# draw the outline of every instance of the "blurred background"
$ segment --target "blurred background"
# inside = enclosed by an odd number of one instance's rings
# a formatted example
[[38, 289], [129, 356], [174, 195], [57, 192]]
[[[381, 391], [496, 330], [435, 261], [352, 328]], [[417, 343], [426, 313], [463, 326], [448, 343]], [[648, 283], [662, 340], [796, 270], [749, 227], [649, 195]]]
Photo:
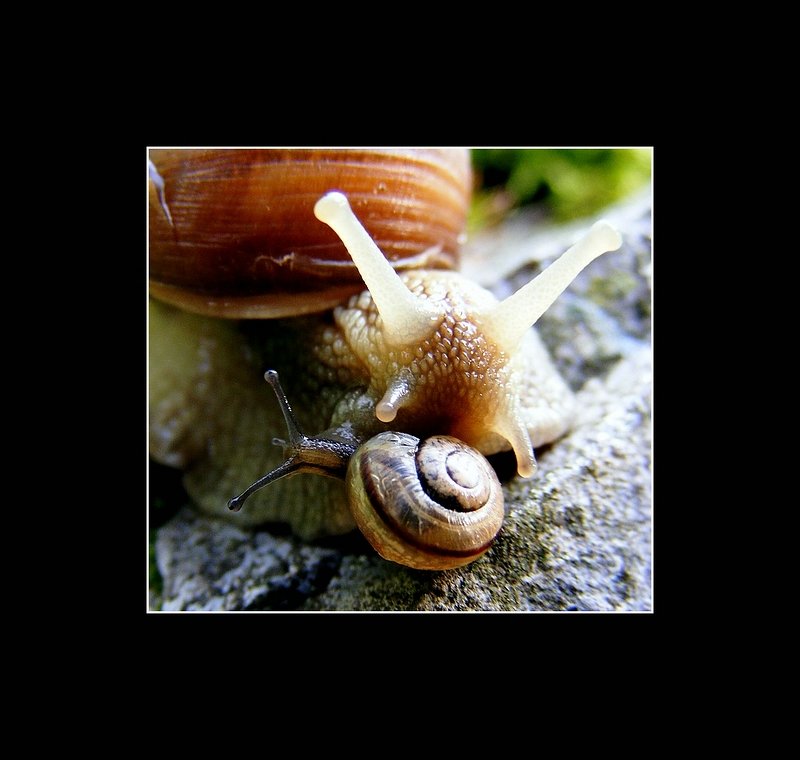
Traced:
[[652, 148], [623, 148], [605, 149], [587, 148], [527, 149], [480, 148], [471, 150], [476, 189], [469, 221], [470, 232], [500, 222], [510, 211], [523, 206], [534, 206], [553, 221], [562, 222], [591, 215], [646, 185], [651, 179]]

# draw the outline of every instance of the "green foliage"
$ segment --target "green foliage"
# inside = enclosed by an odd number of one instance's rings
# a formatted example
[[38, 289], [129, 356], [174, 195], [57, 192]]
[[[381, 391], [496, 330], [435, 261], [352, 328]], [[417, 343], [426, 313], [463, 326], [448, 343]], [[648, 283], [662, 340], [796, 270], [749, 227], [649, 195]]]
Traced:
[[512, 208], [526, 204], [537, 203], [544, 205], [554, 218], [561, 221], [590, 215], [642, 186], [650, 180], [652, 151], [648, 148], [626, 149], [473, 149], [472, 154], [477, 183], [477, 188], [471, 222], [475, 226], [490, 222], [492, 218]]

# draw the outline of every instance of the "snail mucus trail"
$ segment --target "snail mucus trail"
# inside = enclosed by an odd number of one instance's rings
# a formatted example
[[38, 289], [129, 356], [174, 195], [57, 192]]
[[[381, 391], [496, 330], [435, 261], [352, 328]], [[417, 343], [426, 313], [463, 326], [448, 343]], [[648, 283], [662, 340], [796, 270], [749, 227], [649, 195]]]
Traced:
[[[439, 436], [431, 457], [440, 455], [444, 462], [429, 478], [418, 439], [387, 431], [375, 437], [381, 459], [390, 459], [397, 451], [409, 454], [400, 464], [410, 463], [411, 475], [423, 485], [410, 497], [392, 465], [374, 468], [363, 464], [369, 442], [347, 420], [314, 437], [301, 433], [275, 371], [264, 374], [276, 395], [288, 429], [288, 440], [272, 440], [285, 448], [286, 460], [229, 501], [228, 508], [237, 512], [251, 494], [280, 478], [303, 472], [347, 479], [349, 504], [359, 527], [383, 557], [419, 568], [455, 567], [474, 560], [489, 548], [503, 520], [502, 493], [494, 471], [482, 455], [513, 448], [520, 476], [530, 478], [536, 467], [533, 448], [564, 433], [568, 423], [548, 407], [546, 392], [531, 406], [526, 372], [532, 361], [549, 362], [538, 347], [529, 348], [530, 328], [584, 267], [601, 254], [621, 247], [621, 235], [606, 221], [597, 222], [588, 234], [527, 285], [502, 302], [455, 272], [397, 274], [353, 213], [344, 194], [331, 191], [317, 202], [313, 213], [334, 230], [345, 245], [369, 290], [337, 311], [337, 321], [352, 332], [368, 334], [362, 358], [372, 372], [369, 391], [375, 419], [387, 424], [397, 421], [413, 429], [419, 416], [434, 415], [450, 436]], [[423, 519], [415, 502], [431, 495], [434, 502]], [[493, 514], [478, 527], [477, 515], [491, 498]], [[420, 364], [434, 362], [438, 368], [432, 377], [420, 371]], [[444, 481], [457, 490], [435, 495], [439, 484]], [[377, 502], [396, 498], [402, 502], [392, 510]], [[462, 543], [461, 534], [478, 533]]]

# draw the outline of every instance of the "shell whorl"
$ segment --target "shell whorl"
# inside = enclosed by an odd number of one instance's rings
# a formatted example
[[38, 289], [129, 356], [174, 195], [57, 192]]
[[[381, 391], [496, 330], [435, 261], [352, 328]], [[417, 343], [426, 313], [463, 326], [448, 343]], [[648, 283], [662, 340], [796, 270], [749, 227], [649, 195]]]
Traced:
[[472, 562], [488, 549], [501, 527], [504, 515], [502, 488], [492, 467], [480, 453], [457, 439], [447, 436], [434, 436], [421, 442], [415, 437], [404, 433], [386, 432], [374, 437], [361, 446], [350, 461], [346, 481], [351, 510], [358, 526], [379, 554], [386, 559], [419, 569], [447, 569]]

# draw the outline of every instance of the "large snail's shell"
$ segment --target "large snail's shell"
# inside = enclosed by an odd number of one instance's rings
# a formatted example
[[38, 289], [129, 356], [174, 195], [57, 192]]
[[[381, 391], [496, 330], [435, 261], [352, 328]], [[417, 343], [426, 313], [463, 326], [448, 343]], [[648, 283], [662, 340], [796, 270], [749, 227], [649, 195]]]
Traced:
[[417, 150], [285, 150], [271, 149], [189, 150], [155, 149], [150, 151], [149, 222], [150, 259], [149, 272], [151, 294], [186, 309], [215, 316], [254, 317], [286, 316], [324, 310], [364, 287], [359, 275], [336, 233], [313, 217], [314, 203], [326, 192], [338, 189], [347, 195], [352, 207], [381, 250], [396, 267], [454, 268], [470, 198], [472, 179], [467, 149]]

